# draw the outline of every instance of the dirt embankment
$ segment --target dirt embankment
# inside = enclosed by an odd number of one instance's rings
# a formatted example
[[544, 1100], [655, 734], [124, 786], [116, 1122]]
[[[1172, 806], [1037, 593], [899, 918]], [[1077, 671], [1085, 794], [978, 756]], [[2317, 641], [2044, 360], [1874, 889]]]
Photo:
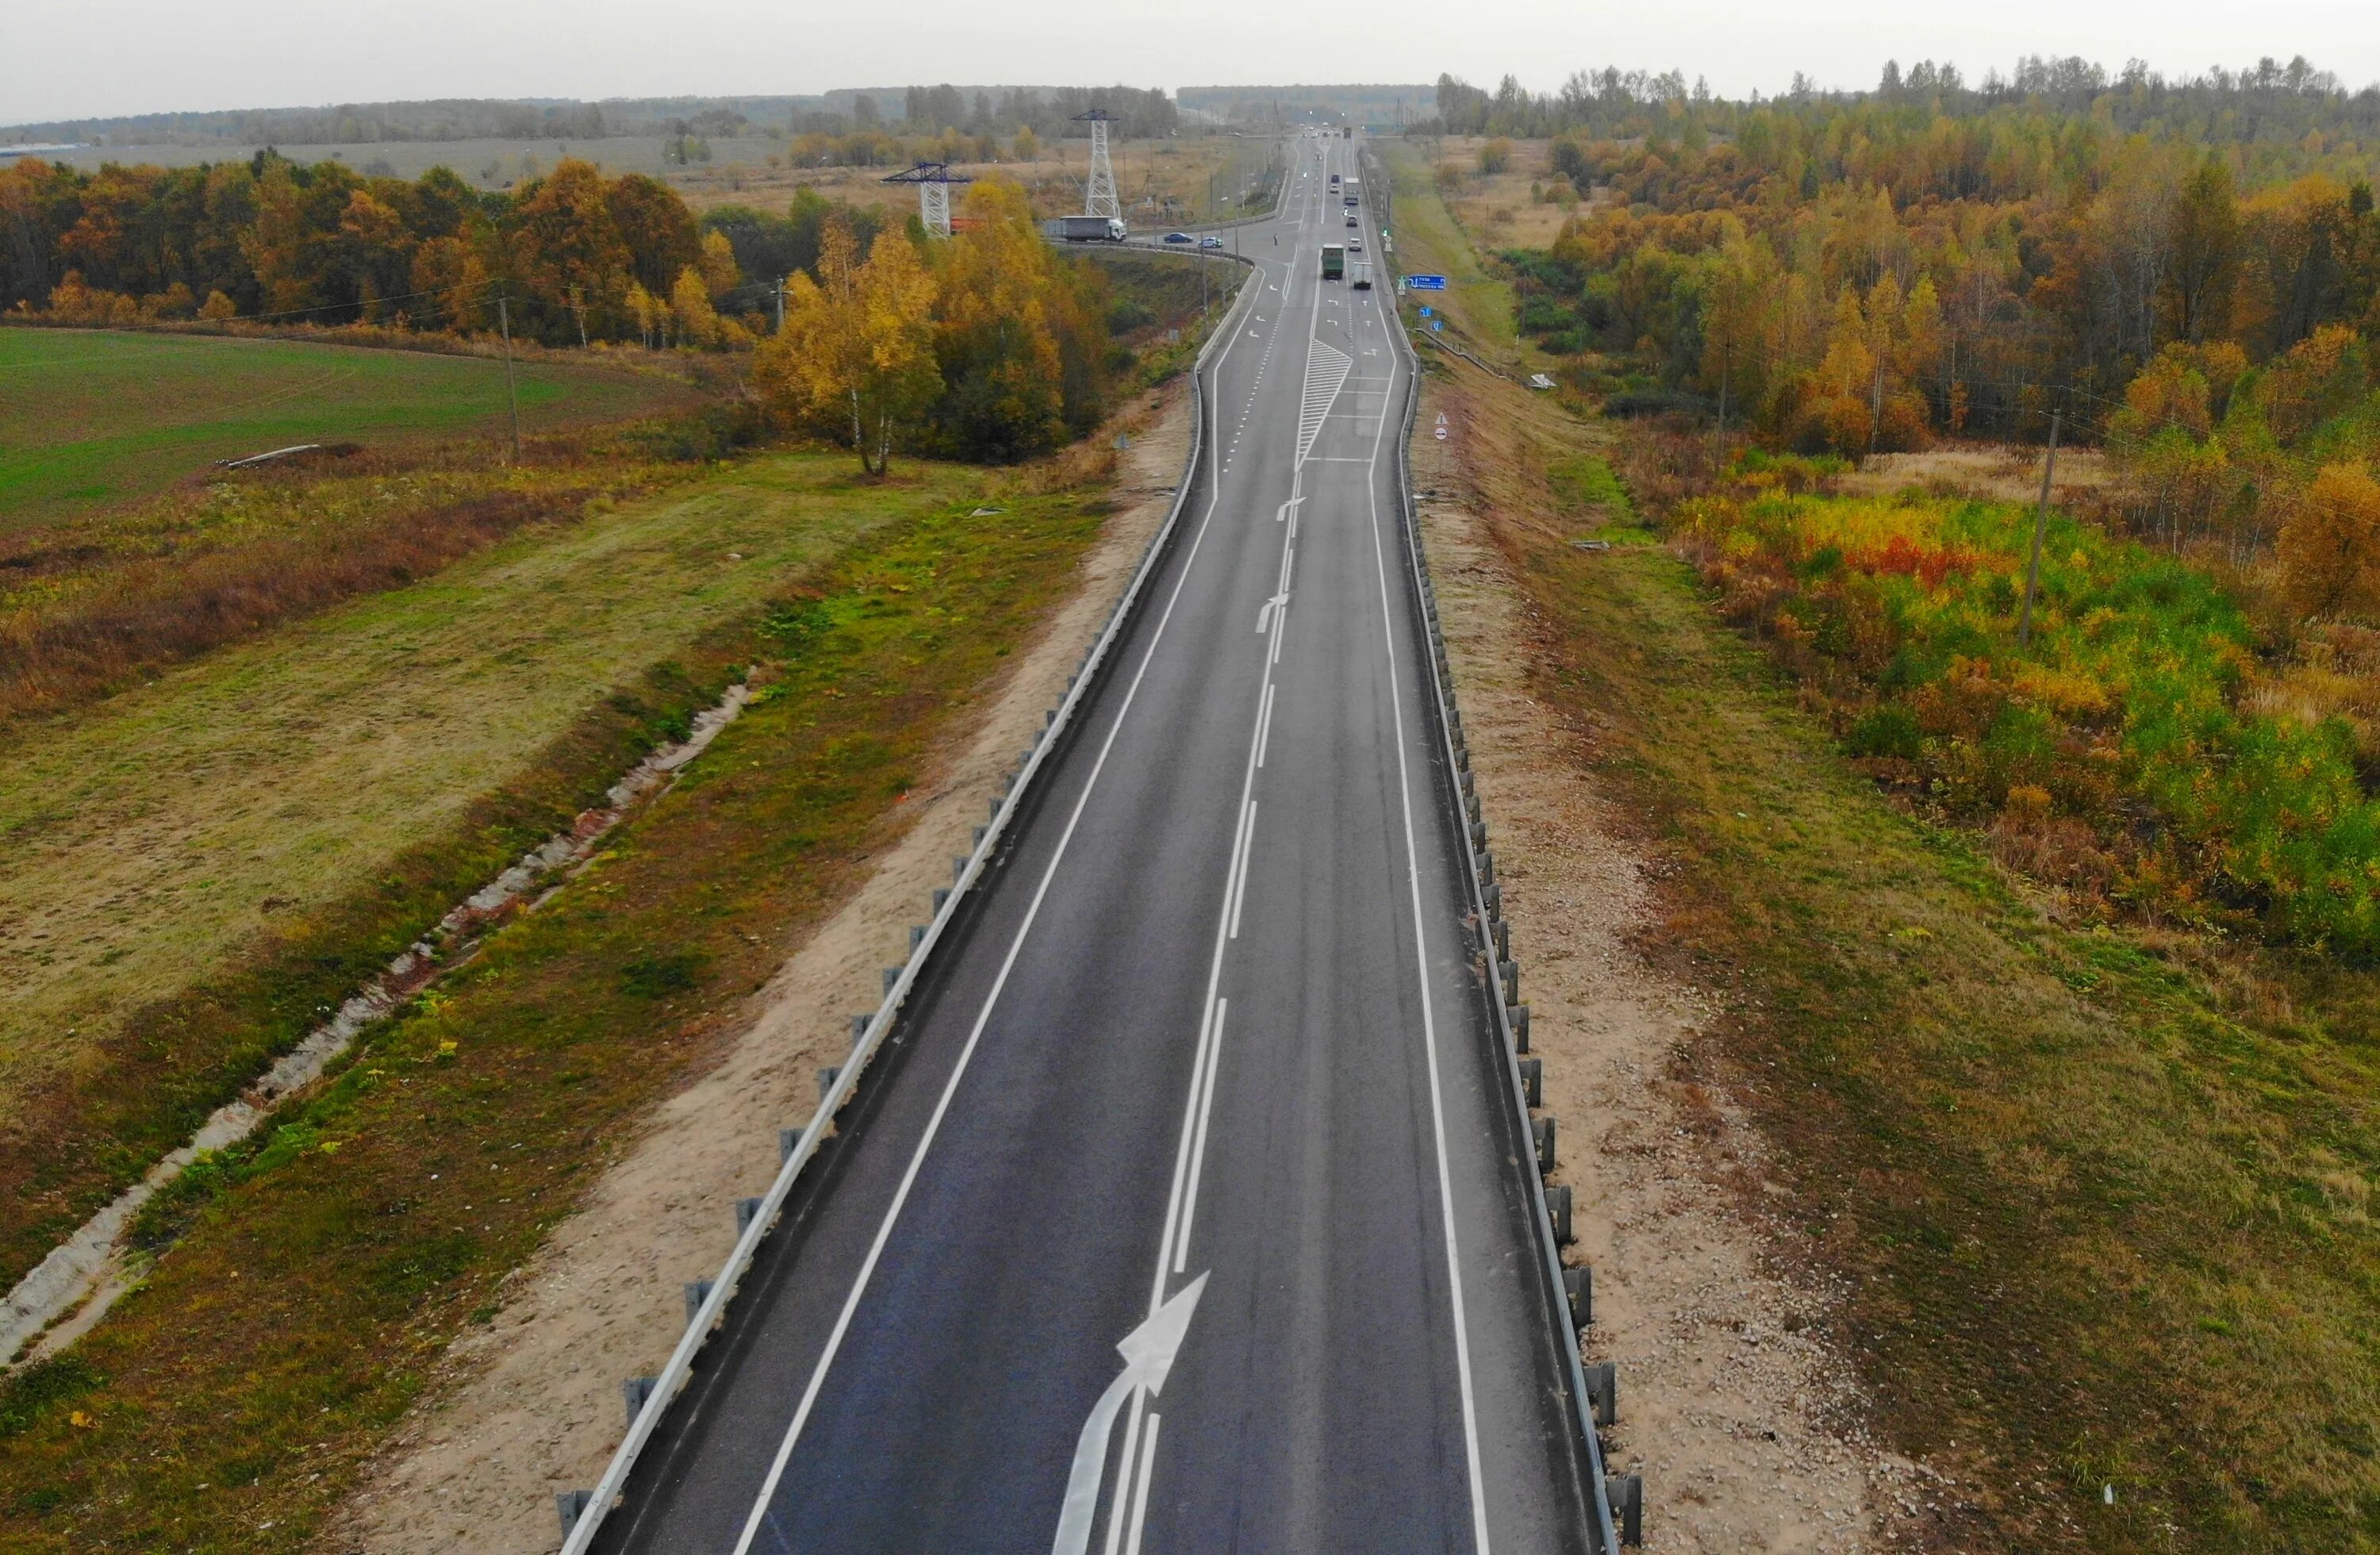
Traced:
[[595, 1484], [624, 1432], [622, 1379], [658, 1372], [684, 1328], [683, 1283], [715, 1271], [734, 1242], [733, 1200], [762, 1191], [777, 1171], [777, 1129], [805, 1122], [815, 1106], [817, 1068], [844, 1057], [853, 1015], [876, 1008], [880, 968], [904, 959], [907, 926], [927, 917], [931, 889], [948, 883], [950, 858], [966, 853], [986, 799], [1039, 727], [1162, 521], [1185, 457], [1189, 430], [1187, 382], [1177, 381], [1131, 417], [1132, 446], [1118, 456], [1115, 513], [1083, 566], [1077, 589], [1007, 672], [1006, 683], [938, 760], [934, 780], [904, 798], [916, 815], [864, 888], [795, 952], [754, 1001], [749, 1026], [715, 1067], [656, 1112], [643, 1139], [594, 1186], [584, 1207], [513, 1280], [513, 1294], [489, 1326], [450, 1351], [441, 1376], [317, 1546], [379, 1555], [551, 1550], [560, 1543], [553, 1494]]
[[1593, 772], [1597, 735], [1539, 697], [1555, 666], [1546, 624], [1524, 587], [1526, 544], [1562, 541], [1543, 472], [1547, 458], [1583, 445], [1583, 428], [1527, 392], [1460, 366], [1427, 382], [1421, 426], [1445, 413], [1451, 435], [1416, 443], [1415, 480], [1457, 686], [1532, 1014], [1532, 1051], [1544, 1058], [1544, 1099], [1565, 1141], [1555, 1180], [1573, 1186], [1578, 1240], [1569, 1257], [1594, 1265], [1595, 1318], [1587, 1355], [1619, 1363], [1620, 1425], [1607, 1434], [1614, 1471], [1645, 1476], [1647, 1549], [1658, 1551], [1842, 1551], [1886, 1547], [1884, 1527], [1920, 1474], [1867, 1439], [1851, 1371], [1823, 1338], [1828, 1292], [1776, 1263], [1758, 1204], [1765, 1179], [1762, 1141], [1740, 1114], [1693, 1079], [1689, 1058], [1708, 1019], [1709, 1002], [1633, 949], [1659, 912], [1655, 856]]

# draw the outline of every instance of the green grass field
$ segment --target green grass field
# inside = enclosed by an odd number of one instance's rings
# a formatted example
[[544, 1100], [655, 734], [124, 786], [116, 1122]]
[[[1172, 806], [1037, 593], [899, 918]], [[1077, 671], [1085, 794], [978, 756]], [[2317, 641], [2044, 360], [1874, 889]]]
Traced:
[[[503, 362], [479, 358], [284, 341], [123, 332], [0, 328], [0, 533], [151, 492], [213, 461], [303, 443], [357, 442], [370, 446], [396, 441], [496, 435], [508, 428]], [[524, 430], [530, 432], [639, 414], [689, 402], [686, 388], [659, 374], [540, 361], [517, 369]]]

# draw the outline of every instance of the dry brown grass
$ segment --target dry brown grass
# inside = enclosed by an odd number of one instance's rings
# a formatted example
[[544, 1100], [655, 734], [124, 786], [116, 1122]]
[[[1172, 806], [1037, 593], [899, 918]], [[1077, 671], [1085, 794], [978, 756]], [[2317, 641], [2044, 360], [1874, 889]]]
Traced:
[[[2026, 503], [2039, 499], [2043, 452], [2036, 446], [2002, 444], [1950, 444], [1921, 452], [1872, 455], [1860, 462], [1854, 470], [1838, 479], [1836, 488], [1845, 495], [1890, 495], [1911, 489], [1984, 501]], [[2115, 488], [2120, 474], [2100, 449], [2070, 446], [2058, 450], [2053, 500], [2065, 506]]]
[[1483, 137], [1447, 137], [1436, 143], [1440, 196], [1461, 225], [1484, 250], [1549, 248], [1566, 222], [1582, 208], [1566, 180], [1550, 170], [1548, 140], [1512, 140], [1511, 163], [1501, 174], [1484, 175], [1479, 172], [1479, 152], [1487, 142]]
[[579, 439], [544, 443], [522, 468], [498, 466], [488, 449], [408, 450], [217, 474], [105, 517], [18, 531], [0, 542], [0, 723], [76, 706], [276, 624], [366, 593], [414, 582], [528, 524], [575, 519], [592, 504], [654, 488], [675, 468], [650, 459], [592, 459]]

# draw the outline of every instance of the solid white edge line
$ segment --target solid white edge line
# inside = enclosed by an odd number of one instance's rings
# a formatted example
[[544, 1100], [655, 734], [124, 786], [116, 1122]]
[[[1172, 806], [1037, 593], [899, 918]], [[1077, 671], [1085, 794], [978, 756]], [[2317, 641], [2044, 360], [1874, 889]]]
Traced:
[[[1184, 588], [1220, 501], [1220, 478], [1210, 478], [1210, 497], [1173, 588], [1055, 850], [961, 1053], [871, 1245], [772, 1463], [735, 1549], [735, 1555], [747, 1555], [803, 1427], [897, 1219], [984, 1030], [1112, 748]], [[1232, 349], [1228, 344], [1212, 367], [1218, 377]]]

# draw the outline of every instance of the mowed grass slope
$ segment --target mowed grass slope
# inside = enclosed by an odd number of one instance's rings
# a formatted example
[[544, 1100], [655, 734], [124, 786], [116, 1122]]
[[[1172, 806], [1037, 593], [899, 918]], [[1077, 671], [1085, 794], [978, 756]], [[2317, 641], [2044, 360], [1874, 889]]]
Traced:
[[[298, 443], [509, 435], [504, 363], [490, 358], [277, 340], [101, 331], [0, 328], [0, 530], [56, 519], [155, 490], [213, 461]], [[686, 387], [661, 374], [539, 360], [516, 367], [524, 431], [625, 418], [691, 402]]]
[[[632, 690], [722, 623], [745, 616], [873, 531], [973, 497], [984, 476], [965, 468], [908, 463], [891, 483], [862, 482], [842, 455], [768, 456], [567, 527], [537, 527], [413, 586], [360, 600], [218, 653], [39, 731], [0, 770], [0, 1281], [14, 1280], [53, 1240], [237, 1086], [269, 1049], [295, 1039], [316, 1012], [544, 827], [567, 818], [572, 794], [549, 792], [521, 822], [482, 832], [472, 810], [617, 694]], [[316, 943], [327, 923], [340, 927], [305, 958], [312, 979], [281, 980], [200, 1019], [191, 1014], [193, 985], [232, 978], [253, 952]], [[468, 832], [467, 868], [395, 871], [394, 860]], [[598, 794], [631, 752], [613, 747], [576, 781]]]

